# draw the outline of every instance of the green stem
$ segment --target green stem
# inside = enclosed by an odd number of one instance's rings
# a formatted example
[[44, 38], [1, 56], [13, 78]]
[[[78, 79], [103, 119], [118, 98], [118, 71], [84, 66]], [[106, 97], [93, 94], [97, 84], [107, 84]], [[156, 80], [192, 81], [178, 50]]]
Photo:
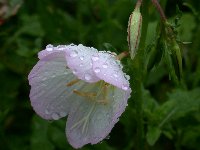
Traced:
[[166, 17], [163, 10], [160, 5], [158, 1], [156, 0], [152, 0], [152, 2], [160, 14], [162, 21], [165, 22], [167, 21]]
[[[172, 56], [174, 61], [175, 59], [176, 61], [175, 63], [179, 64], [178, 65], [178, 73], [176, 74], [174, 70], [174, 67], [172, 63], [171, 68], [171, 73], [170, 73], [175, 84], [183, 88], [185, 88], [185, 84], [183, 80], [182, 61], [182, 57], [181, 50], [177, 42], [176, 41], [176, 35], [175, 35], [173, 30], [171, 26], [168, 22], [163, 10], [161, 6], [158, 1], [159, 0], [151, 0], [153, 4], [156, 8], [159, 13], [163, 24], [165, 28], [165, 31], [164, 31], [166, 35], [165, 39], [167, 39], [166, 50], [168, 50], [170, 45], [170, 48], [173, 53]], [[169, 58], [167, 59], [171, 59], [170, 55]], [[178, 74], [178, 77], [180, 78], [177, 78], [177, 74]]]
[[135, 57], [130, 63], [130, 68], [133, 75], [131, 76], [133, 77], [130, 84], [133, 89], [132, 96], [131, 96], [135, 103], [135, 107], [137, 116], [137, 127], [136, 140], [137, 138], [136, 145], [136, 149], [139, 150], [143, 150], [144, 148], [144, 133], [143, 114], [143, 96], [142, 92], [144, 75], [144, 67], [145, 69], [144, 57], [145, 43], [147, 30], [148, 24], [148, 12], [149, 0], [143, 0], [142, 6], [142, 10], [141, 8], [143, 18], [142, 29], [141, 37], [140, 41], [139, 48]]
[[141, 3], [142, 5], [142, 0], [138, 0], [136, 4], [135, 9], [140, 9]]

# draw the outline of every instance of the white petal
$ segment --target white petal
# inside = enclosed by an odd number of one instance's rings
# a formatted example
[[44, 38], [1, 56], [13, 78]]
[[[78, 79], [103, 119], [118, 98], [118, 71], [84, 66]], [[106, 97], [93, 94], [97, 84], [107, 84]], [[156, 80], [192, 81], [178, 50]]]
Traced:
[[118, 87], [124, 90], [130, 90], [129, 83], [129, 76], [124, 73], [123, 73], [122, 69], [122, 65], [121, 65], [120, 61], [116, 60], [115, 56], [112, 55], [108, 53], [103, 52], [99, 52], [98, 55], [92, 57], [97, 59], [92, 59], [93, 61], [93, 70], [97, 77], [98, 77], [106, 82]]
[[91, 59], [92, 55], [98, 52], [96, 49], [88, 47], [86, 47], [80, 44], [81, 45], [75, 46], [77, 45], [72, 45], [68, 46], [68, 47], [66, 51], [66, 58], [68, 67], [72, 70], [73, 70], [73, 73], [80, 79], [91, 83], [96, 82], [100, 80], [94, 73], [92, 67], [92, 61]]
[[49, 54], [45, 57], [42, 58], [34, 67], [30, 73], [28, 77], [29, 79], [29, 84], [31, 85], [30, 98], [33, 108], [36, 112], [38, 114], [45, 119], [56, 120], [67, 115], [68, 114], [72, 104], [74, 100], [73, 98], [74, 94], [72, 90], [81, 88], [84, 84], [83, 82], [77, 83], [72, 86], [67, 86], [66, 84], [76, 79], [77, 79], [70, 70], [71, 69], [66, 68], [66, 63], [65, 56], [63, 52], [55, 52], [51, 54]]
[[39, 52], [38, 54], [38, 58], [41, 59], [46, 57], [47, 55], [57, 52], [65, 51], [67, 49], [67, 45], [59, 45], [56, 47], [52, 46], [54, 45], [48, 44], [46, 47], [46, 49]]
[[109, 93], [108, 97], [109, 101], [108, 104], [104, 105], [94, 101], [83, 101], [73, 108], [73, 112], [70, 112], [68, 119], [66, 128], [66, 132], [68, 139], [69, 143], [75, 148], [79, 148], [88, 143], [95, 144], [101, 141], [108, 135], [115, 124], [119, 119], [118, 119], [120, 115], [124, 112], [125, 108], [127, 105], [127, 101], [130, 95], [130, 91], [125, 91], [115, 87], [113, 87], [109, 89]]

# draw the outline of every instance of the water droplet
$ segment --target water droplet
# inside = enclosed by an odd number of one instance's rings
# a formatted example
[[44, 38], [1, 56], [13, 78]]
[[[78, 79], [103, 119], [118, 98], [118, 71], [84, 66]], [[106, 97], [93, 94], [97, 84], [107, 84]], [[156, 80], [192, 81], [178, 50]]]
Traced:
[[124, 75], [127, 80], [130, 80], [130, 76], [125, 74]]
[[108, 140], [109, 138], [110, 140], [110, 136], [108, 135], [104, 138]]
[[118, 60], [116, 60], [116, 64], [118, 65], [121, 70], [123, 67], [120, 61]]
[[98, 116], [95, 118], [99, 121], [101, 121], [103, 119], [102, 116]]
[[101, 66], [104, 68], [108, 68], [108, 65], [106, 63]]
[[46, 50], [48, 51], [52, 51], [53, 49], [53, 45], [49, 44], [46, 46]]
[[117, 78], [119, 76], [117, 75], [119, 74], [115, 73], [112, 75]]
[[116, 62], [117, 61], [112, 59], [109, 61], [110, 65], [114, 65], [113, 66], [117, 64]]
[[96, 67], [94, 70], [95, 73], [99, 73], [101, 71], [99, 67]]
[[66, 112], [61, 112], [59, 113], [60, 117], [63, 117], [67, 115]]
[[94, 141], [96, 141], [100, 142], [101, 145], [102, 141], [102, 138], [100, 137], [94, 137], [94, 139], [93, 137]]
[[57, 113], [53, 113], [52, 115], [52, 119], [57, 120], [59, 119], [59, 115]]
[[55, 78], [56, 76], [56, 74], [54, 74], [50, 77]]
[[112, 56], [115, 57], [118, 55], [114, 52], [111, 52]]
[[108, 118], [110, 118], [110, 113], [107, 113], [106, 116]]
[[122, 89], [126, 91], [127, 89], [128, 91], [128, 86], [126, 85], [122, 85]]
[[84, 60], [84, 57], [82, 56], [78, 57], [81, 59], [79, 60]]
[[99, 60], [99, 56], [95, 55], [96, 56], [92, 56], [92, 60], [95, 61]]
[[75, 50], [74, 50], [70, 53], [70, 57], [76, 57], [78, 54], [79, 53]]
[[46, 87], [47, 85], [43, 83], [41, 83], [42, 88], [43, 87]]
[[43, 81], [47, 80], [47, 78], [45, 77], [43, 77], [42, 80]]
[[78, 66], [82, 67], [84, 65], [82, 63]]
[[46, 109], [45, 112], [46, 115], [50, 114], [50, 113], [48, 109]]
[[84, 77], [86, 78], [84, 79], [88, 81], [91, 80], [91, 75], [86, 73]]
[[57, 50], [63, 50], [67, 47], [64, 45], [58, 45], [57, 48]]
[[75, 73], [76, 75], [77, 71], [75, 68], [72, 72], [73, 72], [74, 75]]
[[70, 46], [74, 46], [76, 45], [72, 43], [71, 45], [70, 43]]

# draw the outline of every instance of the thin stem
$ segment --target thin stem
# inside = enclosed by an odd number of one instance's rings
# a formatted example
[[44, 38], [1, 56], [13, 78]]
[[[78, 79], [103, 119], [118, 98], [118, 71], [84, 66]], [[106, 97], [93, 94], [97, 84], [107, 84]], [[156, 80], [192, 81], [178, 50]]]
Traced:
[[159, 125], [158, 127], [161, 128], [166, 122], [167, 121], [169, 120], [171, 116], [175, 113], [177, 109], [176, 108], [172, 110], [162, 121]]
[[160, 14], [162, 20], [165, 22], [167, 21], [166, 17], [162, 8], [157, 0], [152, 0], [152, 2]]
[[[137, 139], [136, 144], [136, 150], [143, 150], [144, 148], [145, 139], [144, 138], [144, 132], [143, 113], [143, 95], [142, 91], [143, 85], [145, 63], [144, 62], [144, 54], [146, 37], [147, 31], [149, 14], [148, 12], [149, 0], [143, 0], [141, 12], [143, 17], [142, 30], [139, 47], [138, 51], [136, 55], [133, 60], [130, 60], [130, 63], [131, 79], [130, 81], [131, 87], [134, 87], [134, 91], [132, 93], [131, 97], [135, 103], [135, 108], [137, 116], [136, 119], [137, 123], [136, 138]], [[140, 1], [142, 0], [138, 1], [136, 7], [140, 6], [142, 1]]]
[[[165, 29], [166, 35], [166, 39], [168, 39], [168, 44], [169, 42], [172, 47], [172, 51], [174, 54], [177, 60], [177, 61], [179, 68], [180, 83], [182, 84], [180, 84], [183, 88], [185, 87], [184, 82], [182, 76], [183, 76], [182, 73], [182, 57], [180, 48], [177, 42], [176, 41], [176, 37], [173, 30], [171, 26], [168, 22], [166, 17], [162, 8], [157, 0], [152, 0], [153, 5], [154, 5], [160, 14], [161, 18], [162, 21], [164, 25], [166, 30]], [[178, 82], [178, 84], [176, 83], [178, 86], [179, 84]]]
[[157, 0], [152, 0], [153, 5], [155, 6], [159, 13], [161, 17], [161, 21], [162, 20], [164, 25], [166, 26], [164, 27], [167, 27], [168, 34], [170, 35], [170, 38], [174, 38], [173, 34], [174, 36], [174, 34], [168, 22], [164, 12], [161, 6]]
[[125, 51], [116, 56], [116, 59], [120, 60], [124, 58], [125, 56], [126, 58], [129, 54], [129, 52], [127, 51]]
[[140, 9], [141, 3], [142, 5], [142, 0], [138, 0], [136, 4], [135, 9]]

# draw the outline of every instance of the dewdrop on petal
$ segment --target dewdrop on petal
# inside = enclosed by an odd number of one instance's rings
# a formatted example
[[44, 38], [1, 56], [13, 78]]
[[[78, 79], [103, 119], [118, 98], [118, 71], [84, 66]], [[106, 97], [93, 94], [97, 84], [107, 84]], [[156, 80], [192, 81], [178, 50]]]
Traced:
[[135, 57], [139, 44], [140, 40], [142, 25], [142, 16], [140, 12], [140, 7], [137, 7], [136, 5], [136, 7], [130, 16], [129, 19], [127, 33], [128, 31], [128, 35], [127, 39], [129, 47], [130, 55], [132, 59]]

